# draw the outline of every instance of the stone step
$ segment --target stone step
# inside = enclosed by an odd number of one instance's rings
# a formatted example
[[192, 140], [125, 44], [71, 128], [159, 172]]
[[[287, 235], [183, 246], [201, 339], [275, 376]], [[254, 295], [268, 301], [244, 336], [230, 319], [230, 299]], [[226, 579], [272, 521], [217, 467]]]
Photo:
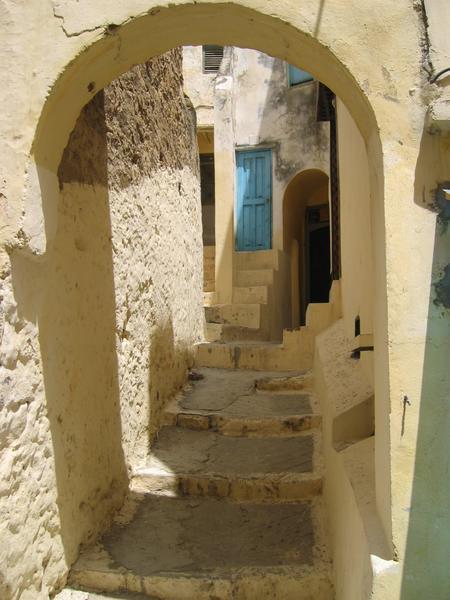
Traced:
[[119, 592], [102, 592], [98, 593], [73, 589], [74, 588], [65, 588], [53, 598], [56, 600], [158, 600], [157, 596], [149, 596], [145, 594], [121, 591]]
[[311, 391], [311, 375], [293, 373], [285, 374], [281, 377], [274, 373], [268, 374], [261, 378], [259, 372], [205, 368], [197, 370], [195, 375], [198, 379], [190, 383], [179, 396], [171, 401], [162, 416], [162, 424], [198, 430], [211, 430], [232, 436], [275, 436], [292, 435], [298, 432], [320, 427], [319, 405]]
[[252, 341], [264, 341], [268, 335], [263, 331], [264, 330], [217, 323], [207, 323], [205, 325], [205, 339], [209, 342], [230, 342], [251, 340]]
[[239, 286], [251, 286], [268, 285], [272, 285], [274, 280], [274, 269], [247, 269], [245, 270], [237, 270], [235, 275], [236, 285]]
[[203, 305], [206, 306], [211, 306], [215, 304], [217, 304], [217, 293], [214, 291], [210, 291], [208, 292], [204, 291], [203, 296]]
[[234, 287], [232, 296], [233, 302], [239, 304], [254, 303], [267, 304], [269, 297], [269, 290], [268, 286], [250, 286]]
[[169, 426], [161, 429], [145, 466], [135, 470], [132, 480], [132, 489], [141, 493], [181, 496], [209, 496], [254, 502], [265, 501], [290, 502], [305, 499], [320, 493], [322, 488], [321, 467], [316, 449], [319, 445], [319, 433], [307, 432], [288, 437], [231, 437], [207, 430], [195, 430]]
[[280, 250], [263, 250], [259, 251], [247, 252], [235, 252], [235, 263], [238, 271], [241, 270], [268, 269], [278, 269], [280, 260]]
[[312, 367], [314, 344], [314, 337], [306, 332], [302, 332], [303, 336], [298, 341], [295, 337], [292, 344], [285, 333], [283, 343], [260, 341], [213, 342], [204, 342], [196, 345], [196, 356], [195, 363], [197, 367], [211, 367], [229, 369], [246, 369], [262, 371], [272, 370], [273, 371], [306, 370]]
[[209, 307], [205, 307], [205, 317], [207, 322], [214, 323], [219, 323], [257, 329], [260, 327], [261, 317], [261, 305], [257, 304], [218, 304]]
[[[256, 342], [236, 342], [232, 343], [210, 342], [204, 342], [196, 345], [196, 352], [195, 365], [198, 367], [206, 367], [228, 369], [248, 368], [254, 370], [264, 371], [272, 368], [270, 358], [273, 352], [282, 347], [282, 345], [271, 342]], [[241, 366], [241, 358], [243, 364], [248, 366]]]
[[231, 436], [283, 436], [320, 427], [321, 423], [321, 416], [313, 412], [308, 394], [267, 394], [260, 393], [251, 395], [238, 397], [229, 405], [219, 412], [209, 410], [184, 408], [185, 404], [181, 405], [177, 402], [172, 402], [165, 411], [162, 418], [163, 425], [171, 425], [196, 430], [210, 430]]
[[265, 504], [235, 503], [209, 498], [171, 498], [160, 496], [132, 494], [110, 530], [94, 546], [84, 549], [70, 572], [70, 585], [101, 592], [134, 592], [165, 600], [253, 600], [257, 598], [268, 600], [330, 600], [334, 597], [329, 560], [321, 524], [324, 510], [319, 500], [294, 504]]

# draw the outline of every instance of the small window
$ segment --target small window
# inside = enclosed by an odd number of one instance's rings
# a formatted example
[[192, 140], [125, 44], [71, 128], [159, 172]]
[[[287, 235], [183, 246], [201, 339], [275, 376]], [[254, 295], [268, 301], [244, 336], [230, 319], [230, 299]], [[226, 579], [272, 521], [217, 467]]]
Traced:
[[223, 56], [223, 46], [211, 45], [203, 45], [202, 49], [203, 59], [203, 73], [215, 73], [219, 71], [221, 63]]
[[295, 86], [304, 83], [309, 82], [314, 80], [313, 76], [309, 73], [292, 65], [288, 65], [288, 78], [289, 86]]

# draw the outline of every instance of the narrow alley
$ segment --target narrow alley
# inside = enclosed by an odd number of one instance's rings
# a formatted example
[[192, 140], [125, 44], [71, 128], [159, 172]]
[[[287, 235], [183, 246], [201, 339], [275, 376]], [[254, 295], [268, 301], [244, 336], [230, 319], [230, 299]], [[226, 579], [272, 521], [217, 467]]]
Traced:
[[333, 598], [322, 498], [321, 420], [308, 373], [275, 373], [207, 368], [200, 368], [192, 372], [196, 380], [165, 410], [162, 427], [145, 466], [134, 471], [129, 496], [124, 507], [116, 517], [112, 529], [94, 546], [84, 551], [72, 570], [71, 583], [87, 590], [145, 592], [156, 597], [217, 598], [287, 598], [325, 600]]
[[449, 0], [382, 0], [378, 2], [221, 0], [44, 0], [28, 2], [2, 0], [0, 7], [1, 56], [0, 197], [0, 600], [449, 600], [450, 317], [450, 39], [443, 24], [450, 21]]

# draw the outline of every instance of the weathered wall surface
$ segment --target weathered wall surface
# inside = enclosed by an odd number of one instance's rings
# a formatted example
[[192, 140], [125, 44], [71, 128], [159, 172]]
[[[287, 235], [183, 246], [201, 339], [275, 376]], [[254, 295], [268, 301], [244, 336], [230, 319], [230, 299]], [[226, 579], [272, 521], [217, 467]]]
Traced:
[[144, 458], [166, 399], [185, 381], [186, 371], [192, 360], [192, 347], [202, 333], [202, 252], [199, 186], [195, 126], [183, 98], [180, 51], [173, 51], [129, 71], [101, 92], [84, 108], [67, 145], [58, 172], [60, 194], [57, 203], [57, 228], [53, 242], [38, 262], [19, 252], [12, 252], [12, 278], [2, 280], [4, 315], [2, 350], [1, 459], [0, 525], [2, 544], [0, 551], [0, 598], [47, 598], [49, 589], [61, 582], [68, 566], [76, 557], [78, 545], [97, 534], [106, 525], [113, 510], [119, 506], [127, 486], [129, 469]]
[[[38, 285], [43, 260], [39, 257], [54, 237], [52, 214], [57, 186], [56, 169], [82, 106], [93, 97], [92, 85], [99, 90], [129, 68], [178, 45], [214, 43], [255, 48], [300, 66], [302, 62], [317, 78], [332, 88], [347, 106], [364, 139], [369, 157], [375, 282], [374, 308], [376, 424], [375, 469], [377, 510], [398, 557], [398, 573], [416, 593], [418, 582], [430, 597], [448, 599], [448, 580], [442, 579], [442, 563], [447, 559], [445, 537], [436, 545], [432, 531], [449, 531], [441, 525], [446, 518], [448, 467], [442, 457], [448, 457], [448, 308], [440, 302], [435, 290], [442, 290], [448, 258], [448, 227], [444, 230], [424, 191], [422, 175], [433, 189], [448, 173], [448, 132], [429, 138], [426, 114], [435, 96], [448, 94], [449, 77], [431, 85], [424, 67], [430, 65], [423, 2], [382, 0], [353, 3], [344, 2], [235, 0], [232, 4], [213, 0], [130, 0], [123, 4], [102, 0], [22, 2], [3, 0], [0, 5], [1, 47], [0, 97], [2, 109], [0, 124], [0, 198], [3, 210], [1, 269], [2, 282], [7, 281], [11, 252], [19, 262], [21, 247], [36, 254], [23, 278]], [[21, 291], [17, 281], [14, 292], [5, 284], [3, 307], [6, 318], [5, 364], [12, 366], [3, 378], [25, 402], [16, 404], [16, 414], [27, 414], [26, 421], [11, 421], [1, 439], [20, 447], [22, 431], [36, 445], [11, 469], [2, 461], [20, 519], [11, 516], [9, 523], [18, 543], [11, 544], [12, 533], [2, 536], [2, 552], [15, 552], [15, 569], [32, 562], [38, 586], [43, 572], [39, 557], [50, 567], [59, 552], [36, 554], [32, 536], [44, 534], [40, 511], [52, 505], [57, 490], [41, 493], [36, 508], [30, 500], [52, 473], [43, 458], [49, 447], [39, 411], [44, 405], [26, 400], [43, 394], [42, 379], [33, 379], [32, 370], [39, 374], [40, 360], [33, 350], [39, 293], [31, 300], [24, 294], [19, 312], [14, 306]], [[24, 195], [24, 186], [35, 165], [39, 169], [40, 185]], [[26, 459], [46, 466], [40, 480], [27, 475]], [[424, 3], [440, 11], [437, 22], [445, 22], [445, 0]], [[441, 103], [441, 123], [450, 123], [450, 105]], [[384, 591], [383, 598], [400, 598], [392, 585]], [[438, 56], [447, 57], [449, 36], [441, 35], [446, 50]], [[415, 549], [425, 539], [426, 554]], [[428, 528], [431, 497], [433, 529]], [[49, 533], [55, 529], [51, 516], [47, 519]], [[439, 160], [439, 174], [435, 176], [435, 158]], [[402, 403], [405, 395], [411, 400], [409, 406]], [[412, 489], [425, 473], [422, 485]], [[13, 571], [12, 581], [21, 581]], [[409, 600], [407, 587], [402, 598]], [[20, 373], [28, 373], [19, 383]], [[23, 528], [24, 515], [30, 515]]]
[[214, 126], [214, 89], [217, 73], [202, 73], [202, 46], [185, 46], [183, 49], [183, 76], [185, 84], [185, 91], [191, 100], [197, 115], [197, 123], [199, 128], [209, 128]]
[[258, 145], [272, 147], [273, 167], [273, 247], [283, 249], [283, 199], [286, 188], [291, 179], [300, 172], [309, 169], [319, 169], [328, 174], [329, 168], [329, 124], [316, 121], [316, 82], [312, 82], [290, 87], [288, 83], [287, 64], [281, 60], [253, 50], [234, 48], [232, 58], [234, 116], [236, 137], [235, 142], [237, 146], [251, 146]]
[[[371, 431], [361, 436], [361, 424], [364, 414], [364, 402], [373, 395], [373, 390], [361, 369], [360, 362], [350, 358], [351, 346], [343, 318], [319, 335], [316, 340], [314, 364], [314, 378], [315, 390], [320, 400], [323, 417], [323, 448], [325, 465], [324, 496], [328, 508], [330, 536], [334, 561], [336, 600], [367, 600], [372, 597], [373, 570], [370, 555], [385, 558], [386, 547], [381, 526], [377, 518], [375, 504], [373, 440], [373, 421]], [[346, 459], [346, 454], [356, 452], [359, 461], [356, 471], [357, 477], [352, 477]], [[346, 432], [344, 439], [336, 439], [336, 419], [344, 420]], [[352, 419], [352, 410], [363, 405], [363, 413], [358, 414], [359, 419]], [[372, 444], [369, 453], [362, 452], [361, 445]]]
[[[369, 166], [364, 141], [345, 105], [337, 98], [338, 153], [339, 159], [340, 212], [341, 249], [342, 280], [341, 287], [343, 314], [347, 339], [354, 339], [355, 318], [360, 316], [361, 333], [373, 334], [373, 317], [374, 275], [373, 264]], [[373, 382], [373, 353], [362, 353], [361, 361], [369, 378]]]
[[[217, 76], [202, 73], [202, 48], [190, 46], [183, 49], [184, 69], [187, 93], [192, 99], [197, 112], [199, 126], [215, 126], [214, 141], [216, 180], [216, 216], [215, 220], [217, 261], [216, 283], [221, 301], [227, 301], [232, 289], [227, 289], [227, 280], [231, 286], [232, 254], [234, 249], [235, 151], [240, 148], [272, 148], [272, 248], [283, 250], [284, 245], [283, 226], [283, 199], [288, 184], [300, 172], [310, 169], [319, 169], [327, 174], [329, 170], [329, 124], [316, 121], [316, 81], [290, 87], [288, 80], [288, 67], [286, 62], [253, 49], [234, 47], [226, 47], [220, 70]], [[296, 224], [298, 231], [302, 228], [303, 223], [300, 219]]]

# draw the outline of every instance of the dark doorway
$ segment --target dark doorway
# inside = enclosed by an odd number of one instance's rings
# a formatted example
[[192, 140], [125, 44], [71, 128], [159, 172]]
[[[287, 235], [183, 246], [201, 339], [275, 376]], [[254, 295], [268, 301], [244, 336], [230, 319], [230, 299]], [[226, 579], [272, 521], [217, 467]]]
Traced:
[[306, 211], [306, 257], [305, 274], [306, 306], [310, 303], [321, 303], [329, 301], [330, 279], [330, 234], [329, 211], [328, 205], [319, 205], [321, 206], [308, 207]]
[[200, 154], [200, 169], [201, 191], [202, 216], [203, 234], [203, 246], [215, 246], [215, 188], [214, 165], [214, 153]]

